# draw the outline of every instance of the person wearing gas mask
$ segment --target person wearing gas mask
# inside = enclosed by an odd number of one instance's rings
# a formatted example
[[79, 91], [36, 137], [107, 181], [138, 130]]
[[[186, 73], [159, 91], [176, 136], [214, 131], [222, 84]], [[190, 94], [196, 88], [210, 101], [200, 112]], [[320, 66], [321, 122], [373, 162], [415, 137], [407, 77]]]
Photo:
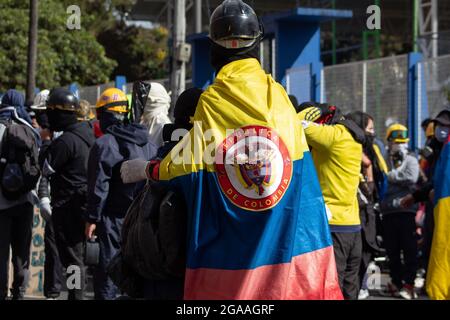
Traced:
[[109, 263], [120, 249], [122, 225], [129, 206], [133, 200], [137, 184], [123, 184], [120, 175], [120, 166], [123, 161], [134, 159], [152, 159], [156, 154], [157, 148], [151, 141], [146, 127], [139, 124], [129, 123], [128, 118], [129, 111], [127, 98], [124, 92], [116, 88], [109, 88], [103, 92], [96, 103], [97, 117], [104, 135], [96, 140], [89, 154], [88, 169], [88, 186], [87, 209], [85, 217], [86, 223], [85, 235], [89, 240], [96, 234], [99, 244], [99, 262], [94, 271], [94, 292], [96, 300], [113, 300], [120, 293], [108, 275], [107, 270]]
[[[419, 178], [419, 164], [417, 158], [409, 152], [408, 145], [409, 140], [407, 127], [397, 123], [391, 125], [387, 130], [386, 139], [388, 143], [388, 165], [390, 170], [387, 175], [388, 177], [388, 188], [385, 197], [381, 203], [381, 210], [383, 214], [383, 238], [389, 260], [389, 265], [391, 281], [388, 285], [389, 294], [406, 299], [416, 299], [417, 295], [414, 288], [414, 282], [418, 265], [416, 229], [415, 215], [418, 208], [414, 206], [407, 209], [401, 207], [400, 202], [401, 198], [413, 191], [414, 186], [417, 182]], [[403, 263], [401, 256], [403, 252]]]
[[430, 256], [427, 270], [426, 285], [426, 291], [431, 299], [443, 299], [450, 300], [450, 232], [450, 150], [449, 146], [450, 138], [450, 110], [447, 109], [440, 112], [433, 121], [434, 127], [434, 137], [439, 145], [435, 149], [437, 159], [434, 168], [432, 183], [423, 187], [419, 190], [402, 198], [401, 203], [402, 207], [407, 208], [416, 202], [424, 201], [428, 198], [433, 203], [434, 209], [434, 228]]
[[74, 287], [69, 289], [68, 300], [83, 300], [85, 283], [84, 248], [84, 226], [83, 213], [86, 209], [87, 191], [87, 164], [89, 152], [95, 141], [92, 128], [85, 122], [78, 122], [77, 117], [79, 110], [79, 102], [77, 97], [70, 91], [64, 88], [54, 88], [50, 93], [46, 103], [47, 113], [50, 129], [54, 132], [63, 132], [60, 136], [52, 141], [42, 158], [43, 176], [49, 178], [50, 184], [51, 205], [52, 213], [51, 217], [55, 233], [56, 243], [62, 264], [67, 270], [69, 276], [76, 274], [79, 280], [74, 282]]

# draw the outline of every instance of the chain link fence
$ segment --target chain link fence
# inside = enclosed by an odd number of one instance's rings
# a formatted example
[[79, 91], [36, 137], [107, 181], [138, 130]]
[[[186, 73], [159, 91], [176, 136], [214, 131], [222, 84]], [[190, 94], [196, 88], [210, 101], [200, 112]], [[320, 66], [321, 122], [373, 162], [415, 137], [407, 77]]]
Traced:
[[85, 87], [81, 87], [78, 91], [79, 98], [82, 99], [87, 100], [91, 105], [95, 105], [97, 100], [100, 96], [103, 91], [107, 89], [115, 86], [115, 82], [109, 82], [109, 83], [98, 85]]
[[408, 71], [408, 63], [407, 54], [391, 57], [332, 66], [324, 67], [324, 82], [325, 98], [328, 103], [336, 105], [345, 113], [356, 111], [368, 112], [375, 120], [375, 125], [378, 132], [384, 133], [387, 126], [393, 122], [399, 122], [407, 125], [408, 107], [407, 91]]
[[449, 108], [450, 88], [450, 55], [445, 55], [432, 59], [426, 60], [420, 64], [423, 69], [424, 76], [421, 82], [426, 89], [429, 117], [434, 118], [438, 112], [445, 108]]
[[298, 67], [289, 69], [286, 73], [286, 84], [287, 94], [295, 96], [299, 103], [306, 101], [311, 101], [311, 84], [312, 78], [311, 74], [310, 65], [305, 65]]

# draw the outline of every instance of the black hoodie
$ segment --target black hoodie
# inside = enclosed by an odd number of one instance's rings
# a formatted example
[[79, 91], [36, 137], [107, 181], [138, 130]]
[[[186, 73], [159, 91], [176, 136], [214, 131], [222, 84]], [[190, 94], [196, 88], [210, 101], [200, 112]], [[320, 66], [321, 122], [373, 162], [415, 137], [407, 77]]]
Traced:
[[[45, 162], [42, 164], [44, 176], [50, 177], [52, 207], [62, 207], [77, 195], [84, 199], [87, 191], [87, 166], [89, 151], [95, 141], [92, 127], [86, 122], [70, 124], [64, 128], [64, 133], [53, 141], [45, 153], [44, 157], [40, 158]], [[79, 203], [80, 207], [85, 207], [85, 200], [84, 203]]]
[[96, 141], [89, 155], [88, 172], [88, 206], [85, 219], [93, 224], [100, 221], [102, 215], [123, 218], [125, 215], [133, 199], [133, 195], [135, 192], [136, 184], [123, 184], [120, 174], [120, 167], [123, 161], [140, 158], [144, 160], [148, 160], [154, 157], [157, 151], [157, 147], [152, 143], [146, 127], [138, 124], [116, 124], [108, 127], [105, 134]]

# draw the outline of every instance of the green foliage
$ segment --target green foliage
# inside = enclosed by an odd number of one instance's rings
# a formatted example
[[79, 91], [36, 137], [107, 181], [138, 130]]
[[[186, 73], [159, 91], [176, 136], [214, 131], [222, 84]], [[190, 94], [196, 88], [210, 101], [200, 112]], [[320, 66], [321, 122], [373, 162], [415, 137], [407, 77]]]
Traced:
[[[167, 55], [167, 30], [163, 28], [147, 29], [125, 25], [126, 16], [131, 10], [134, 0], [39, 0], [38, 8], [39, 14], [37, 72], [36, 85], [40, 88], [49, 88], [68, 85], [74, 81], [83, 86], [108, 82], [116, 74], [126, 75], [128, 80], [159, 78], [166, 76], [164, 65]], [[13, 88], [23, 90], [26, 85], [29, 9], [29, 0], [1, 0], [0, 8], [0, 92]], [[66, 24], [70, 14], [65, 11], [69, 5], [78, 5], [81, 10], [81, 30], [69, 30]]]
[[166, 76], [166, 69], [164, 65], [167, 55], [168, 31], [164, 28], [145, 29], [132, 26], [127, 26], [122, 22], [117, 22], [114, 27], [99, 34], [98, 38], [107, 50], [107, 56], [119, 62], [113, 73], [117, 74], [125, 75], [129, 81], [161, 78]]
[[96, 36], [100, 33], [115, 26], [117, 19], [124, 20], [129, 12], [131, 12], [132, 7], [136, 0], [110, 0], [106, 1], [98, 0], [60, 0], [64, 5], [65, 8], [71, 5], [76, 5], [80, 7], [82, 14], [82, 26], [91, 33]]
[[[100, 45], [92, 34], [82, 27], [80, 30], [69, 30], [66, 25], [67, 20], [69, 16], [66, 12], [66, 8], [61, 2], [53, 0], [39, 0], [38, 59], [36, 86], [42, 88], [48, 88], [66, 85], [73, 82], [77, 82], [82, 85], [87, 85], [107, 82], [116, 63], [116, 62], [106, 57], [104, 48]], [[28, 5], [29, 1], [23, 0], [6, 0], [0, 6], [0, 55], [0, 92], [10, 88], [24, 89], [26, 83], [27, 53], [28, 41], [28, 26], [29, 16]]]

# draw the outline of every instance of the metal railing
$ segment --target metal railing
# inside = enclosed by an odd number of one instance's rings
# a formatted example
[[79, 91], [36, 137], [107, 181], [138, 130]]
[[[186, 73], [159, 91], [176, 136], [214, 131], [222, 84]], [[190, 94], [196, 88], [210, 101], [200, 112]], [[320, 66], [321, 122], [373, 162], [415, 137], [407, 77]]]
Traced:
[[356, 111], [361, 111], [366, 112], [375, 118], [376, 129], [380, 132], [384, 132], [387, 125], [394, 121], [407, 124], [408, 108], [407, 84], [408, 78], [408, 62], [407, 55], [396, 56], [372, 60], [329, 66], [324, 68], [324, 97], [328, 103], [336, 105], [345, 113]]

